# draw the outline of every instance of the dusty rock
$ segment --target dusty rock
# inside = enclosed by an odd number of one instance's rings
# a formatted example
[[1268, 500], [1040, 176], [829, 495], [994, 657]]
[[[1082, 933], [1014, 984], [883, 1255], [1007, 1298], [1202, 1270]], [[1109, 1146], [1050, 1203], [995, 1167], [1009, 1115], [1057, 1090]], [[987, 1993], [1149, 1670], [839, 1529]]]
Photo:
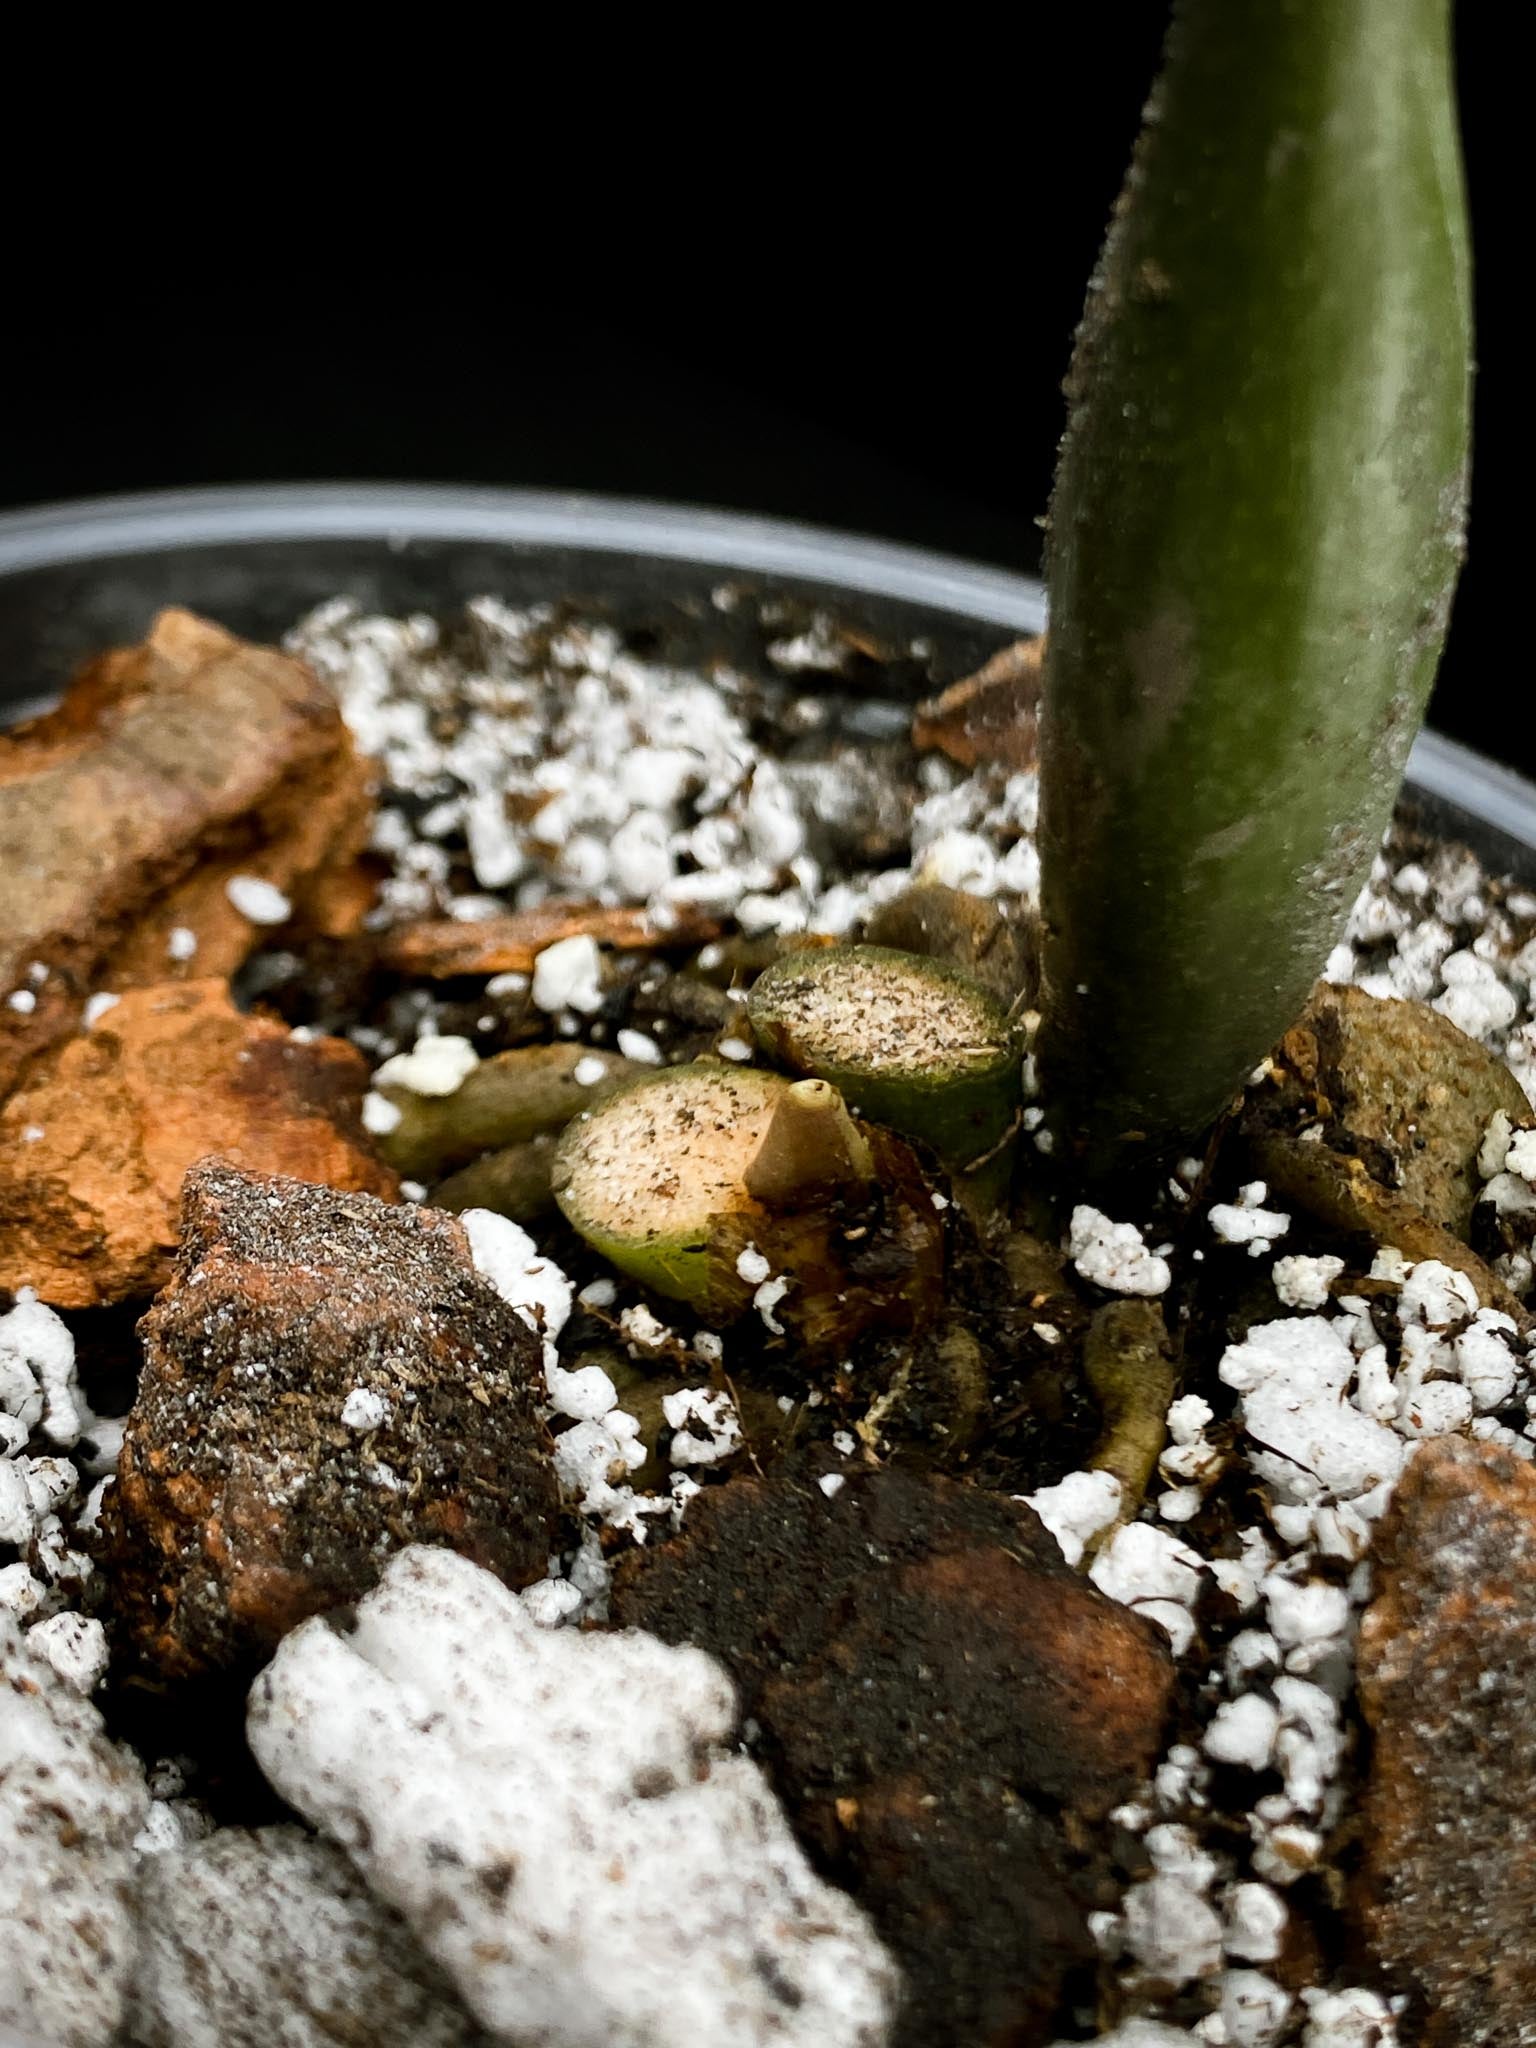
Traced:
[[699, 945], [719, 934], [720, 925], [686, 906], [678, 906], [664, 926], [640, 908], [608, 907], [589, 903], [556, 901], [530, 909], [478, 921], [432, 920], [405, 926], [384, 935], [379, 946], [380, 965], [403, 976], [438, 980], [512, 972], [532, 972], [538, 953], [570, 937], [587, 936], [617, 951], [643, 951]]
[[415, 1547], [396, 1557], [343, 1631], [318, 1616], [291, 1633], [251, 1690], [247, 1729], [253, 1753], [280, 1793], [342, 1844], [376, 1891], [403, 1914], [479, 2019], [503, 2042], [553, 2048], [884, 2048], [897, 1974], [860, 1910], [810, 1871], [754, 1763], [729, 1748], [737, 1708], [727, 1676], [703, 1654], [644, 1636], [539, 1626], [529, 1604], [463, 1559]]
[[402, 1920], [365, 1887], [340, 1849], [291, 1825], [253, 1831], [230, 1827], [192, 1845], [145, 1858], [139, 1888], [139, 1952], [134, 1981], [131, 2030], [135, 2048], [363, 2048], [474, 2048], [487, 2041]]
[[143, 1775], [132, 1754], [107, 1739], [99, 1713], [27, 1647], [21, 1629], [0, 1610], [0, 2039], [13, 2027], [21, 2038], [57, 2048], [99, 2048], [116, 2039], [125, 2004], [134, 1945], [131, 1908], [132, 1844], [149, 1801]]
[[473, 1268], [467, 1235], [457, 1219], [207, 1161], [188, 1174], [182, 1210], [183, 1244], [173, 1279], [141, 1324], [146, 1364], [102, 1517], [117, 1613], [146, 1663], [170, 1678], [253, 1666], [300, 1619], [364, 1593], [394, 1550], [409, 1542], [440, 1544], [467, 1554], [514, 1585], [543, 1575], [558, 1501], [548, 1443], [535, 1408], [543, 1389], [540, 1344], [532, 1329]]
[[1353, 986], [1320, 985], [1302, 1018], [1282, 1043], [1282, 1056], [1313, 1093], [1324, 1120], [1324, 1140], [1332, 1149], [1358, 1157], [1375, 1180], [1398, 1192], [1432, 1222], [1464, 1238], [1481, 1185], [1477, 1155], [1491, 1117], [1501, 1109], [1519, 1124], [1532, 1114], [1523, 1090], [1504, 1061], [1426, 1004], [1372, 996]]
[[1362, 1816], [1364, 1854], [1355, 1901], [1368, 1942], [1388, 1975], [1415, 1999], [1416, 2021], [1403, 2035], [1430, 2048], [1514, 2048], [1536, 2037], [1536, 1669], [1536, 1468], [1503, 1450], [1449, 1438], [1421, 1448], [1400, 1485], [1377, 1542], [1378, 1592], [1361, 1625], [1359, 1696], [1374, 1742]]
[[[347, 925], [361, 909], [355, 861], [367, 837], [371, 782], [329, 694], [302, 664], [273, 650], [249, 645], [184, 611], [162, 612], [142, 646], [105, 655], [85, 669], [57, 710], [0, 739], [0, 872], [8, 879], [0, 909], [0, 997], [23, 987], [36, 998], [30, 1009], [0, 1005], [0, 1094], [39, 1050], [76, 1029], [85, 996], [166, 979], [170, 932], [182, 926], [196, 938], [195, 972], [226, 975], [248, 954], [262, 932], [230, 902], [225, 885], [238, 874], [269, 881], [289, 899], [297, 918], [328, 931]], [[40, 985], [30, 977], [34, 966], [48, 969]]]
[[937, 698], [919, 705], [913, 717], [912, 740], [918, 750], [938, 749], [964, 768], [991, 761], [1019, 771], [1034, 767], [1038, 757], [1038, 718], [1044, 638], [1022, 640], [1000, 650], [978, 672], [952, 685]]
[[950, 2041], [1015, 2048], [1050, 2040], [1067, 1973], [1093, 1959], [1086, 1912], [1114, 1900], [1100, 1823], [1155, 1763], [1173, 1680], [1162, 1631], [1099, 1594], [1065, 1565], [1055, 1541], [1025, 1504], [894, 1469], [869, 1472], [805, 1461], [763, 1480], [742, 1477], [693, 1501], [681, 1537], [624, 1561], [615, 1584], [614, 1620], [710, 1650], [732, 1673], [779, 1795], [815, 1861], [859, 1899], [906, 1971], [909, 1995], [893, 2039], [909, 2048]]
[[42, 1300], [67, 1309], [89, 1308], [151, 1294], [171, 1272], [182, 1180], [194, 1161], [215, 1154], [256, 1171], [279, 1169], [301, 1179], [393, 1198], [399, 1188], [394, 1173], [377, 1158], [360, 1122], [368, 1068], [354, 1048], [335, 1039], [296, 1040], [279, 1024], [237, 1012], [222, 981], [204, 980], [130, 991], [88, 1031], [36, 1065], [0, 1114], [0, 1288], [34, 1287]]

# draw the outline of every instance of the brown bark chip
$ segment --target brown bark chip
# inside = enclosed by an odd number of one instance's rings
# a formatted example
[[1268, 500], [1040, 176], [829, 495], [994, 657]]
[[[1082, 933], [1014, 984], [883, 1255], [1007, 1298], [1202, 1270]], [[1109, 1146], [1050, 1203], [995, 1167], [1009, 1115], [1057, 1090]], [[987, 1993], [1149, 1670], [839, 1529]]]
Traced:
[[102, 1521], [117, 1610], [145, 1664], [169, 1678], [254, 1668], [299, 1620], [364, 1594], [393, 1550], [415, 1541], [452, 1547], [517, 1587], [544, 1575], [559, 1503], [548, 1440], [536, 1408], [543, 1384], [540, 1339], [476, 1271], [458, 1219], [205, 1161], [187, 1177], [182, 1250], [174, 1279], [141, 1323], [146, 1365]]
[[75, 1028], [85, 995], [173, 978], [166, 947], [171, 929], [184, 926], [197, 939], [196, 974], [228, 974], [253, 949], [262, 932], [230, 904], [224, 885], [238, 873], [266, 879], [289, 897], [299, 918], [327, 929], [358, 911], [358, 897], [346, 887], [369, 829], [370, 778], [329, 694], [304, 665], [273, 650], [247, 644], [184, 611], [162, 612], [142, 646], [102, 656], [82, 673], [58, 709], [0, 740], [0, 999], [24, 989], [34, 1000], [20, 1010], [0, 1001], [0, 1095], [35, 1054]]
[[171, 1271], [183, 1177], [194, 1162], [215, 1153], [254, 1170], [282, 1170], [303, 1179], [392, 1198], [399, 1188], [394, 1172], [377, 1158], [360, 1122], [367, 1064], [354, 1048], [336, 1039], [295, 1040], [284, 1026], [237, 1012], [222, 980], [132, 990], [85, 1033], [39, 1063], [0, 1113], [0, 1289], [30, 1286], [51, 1306], [82, 1309], [149, 1295]]
[[829, 1498], [812, 1464], [762, 1479], [741, 1478], [696, 1499], [679, 1539], [624, 1560], [615, 1587], [615, 1621], [711, 1651], [731, 1671], [790, 1819], [820, 1865], [859, 1899], [902, 1964], [909, 1984], [898, 2048], [961, 2040], [978, 2048], [1023, 2048], [1052, 2039], [1067, 1974], [1094, 1960], [1085, 1915], [1115, 1897], [1101, 1824], [1156, 1763], [1174, 1675], [1162, 1632], [1099, 1593], [1069, 1568], [1028, 1506], [940, 1479], [890, 1470], [847, 1473]]
[[1017, 771], [1035, 767], [1038, 756], [1038, 720], [1045, 639], [1036, 636], [1004, 647], [977, 671], [915, 709], [911, 738], [918, 751], [939, 750], [963, 767], [975, 767], [980, 762], [1001, 764]]
[[647, 951], [697, 946], [717, 936], [722, 926], [688, 906], [680, 906], [668, 923], [660, 924], [644, 909], [558, 901], [477, 921], [431, 920], [400, 927], [381, 936], [378, 952], [379, 963], [398, 975], [436, 980], [533, 971], [539, 953], [567, 938], [584, 935], [618, 951]]
[[1363, 1811], [1364, 1855], [1356, 1901], [1368, 1942], [1389, 1977], [1415, 1998], [1416, 2015], [1403, 2035], [1432, 2048], [1522, 2048], [1536, 2041], [1536, 1489], [1536, 1469], [1504, 1450], [1449, 1439], [1423, 1446], [1409, 1466], [1377, 1544], [1378, 1591], [1360, 1629], [1359, 1689], [1374, 1746]]

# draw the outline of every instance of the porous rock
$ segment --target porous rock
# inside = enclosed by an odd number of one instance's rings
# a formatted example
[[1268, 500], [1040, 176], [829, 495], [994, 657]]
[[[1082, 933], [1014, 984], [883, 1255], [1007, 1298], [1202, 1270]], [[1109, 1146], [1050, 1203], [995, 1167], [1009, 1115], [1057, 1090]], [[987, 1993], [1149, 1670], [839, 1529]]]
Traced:
[[295, 1040], [283, 1025], [236, 1011], [223, 981], [206, 979], [129, 992], [91, 1029], [36, 1066], [0, 1114], [0, 1288], [32, 1287], [48, 1304], [78, 1310], [148, 1296], [169, 1277], [176, 1244], [182, 1181], [193, 1162], [215, 1154], [257, 1171], [281, 1170], [304, 1180], [393, 1198], [397, 1177], [376, 1155], [360, 1121], [368, 1069], [359, 1052], [339, 1039]]
[[1519, 1124], [1532, 1114], [1524, 1092], [1504, 1061], [1430, 1007], [1414, 1001], [1375, 997], [1355, 987], [1323, 984], [1281, 1048], [1288, 1063], [1321, 1101], [1326, 1143], [1360, 1159], [1373, 1179], [1399, 1192], [1431, 1222], [1464, 1238], [1481, 1185], [1476, 1158], [1490, 1119], [1500, 1109]]
[[[30, 1009], [0, 1005], [0, 1096], [37, 1052], [76, 1030], [84, 997], [166, 979], [168, 934], [179, 927], [193, 934], [197, 973], [226, 976], [249, 954], [262, 933], [231, 901], [225, 885], [237, 875], [254, 875], [285, 894], [298, 920], [325, 931], [345, 930], [367, 905], [355, 871], [371, 815], [371, 779], [329, 693], [303, 664], [272, 649], [250, 645], [183, 610], [160, 613], [143, 645], [102, 655], [78, 677], [58, 709], [0, 739], [0, 924], [0, 995], [25, 985], [35, 997]], [[29, 979], [34, 964], [48, 970], [40, 987]]]
[[115, 2039], [124, 2011], [134, 1940], [131, 1906], [132, 1844], [149, 1802], [142, 1771], [131, 1753], [107, 1739], [99, 1713], [28, 1647], [20, 1628], [0, 1610], [0, 2037], [13, 2027], [22, 2038], [62, 2048], [101, 2048]]
[[258, 1761], [281, 1795], [342, 1845], [375, 1891], [402, 1913], [481, 2022], [502, 2040], [554, 2048], [882, 2048], [896, 1988], [893, 1966], [855, 1905], [812, 1875], [753, 1762], [727, 1750], [736, 1706], [726, 1675], [706, 1656], [645, 1637], [539, 1627], [525, 1603], [464, 1559], [415, 1547], [394, 1559], [345, 1632], [318, 1617], [291, 1633], [251, 1690], [247, 1734]]
[[1432, 2048], [1519, 2048], [1536, 2038], [1536, 1718], [1536, 1469], [1504, 1449], [1449, 1438], [1421, 1447], [1400, 1484], [1376, 1544], [1377, 1593], [1361, 1624], [1359, 1698], [1374, 1741], [1362, 1812], [1363, 1856], [1355, 1902], [1369, 1945], [1391, 1980], [1414, 1999], [1413, 2021], [1403, 2035]]
[[102, 1517], [118, 1616], [146, 1663], [167, 1677], [252, 1668], [298, 1620], [366, 1592], [393, 1550], [415, 1541], [459, 1549], [515, 1585], [543, 1575], [558, 1503], [548, 1440], [537, 1413], [543, 1380], [539, 1338], [475, 1269], [458, 1219], [207, 1161], [189, 1173], [182, 1207], [183, 1242], [174, 1278], [141, 1324], [146, 1364]]
[[287, 1824], [254, 1830], [227, 1827], [200, 1841], [144, 1858], [139, 1885], [139, 1947], [133, 1985], [131, 2035], [136, 2048], [419, 2048], [480, 2048], [487, 2040], [399, 1916], [369, 1892], [340, 1848]]
[[695, 1500], [679, 1538], [626, 1560], [616, 1577], [614, 1619], [711, 1651], [734, 1677], [774, 1783], [798, 1834], [822, 1869], [854, 1892], [903, 1966], [909, 1991], [894, 2039], [910, 2048], [950, 2040], [1012, 2048], [1049, 2040], [1069, 1974], [1094, 1958], [1086, 1914], [1114, 1899], [1100, 1823], [1155, 1763], [1172, 1684], [1172, 1663], [1162, 1631], [1100, 1594], [1066, 1566], [1054, 1539], [1024, 1503], [902, 1470], [825, 1470], [814, 1458], [762, 1480], [740, 1478]]

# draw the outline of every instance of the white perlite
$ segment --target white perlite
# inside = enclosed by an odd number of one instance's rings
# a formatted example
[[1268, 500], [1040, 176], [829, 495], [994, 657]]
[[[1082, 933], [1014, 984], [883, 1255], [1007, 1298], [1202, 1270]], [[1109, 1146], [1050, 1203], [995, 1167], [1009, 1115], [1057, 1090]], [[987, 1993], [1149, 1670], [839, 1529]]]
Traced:
[[82, 1434], [87, 1413], [75, 1377], [75, 1342], [67, 1326], [55, 1312], [38, 1302], [31, 1289], [23, 1289], [11, 1311], [0, 1316], [0, 1414], [13, 1416], [29, 1432], [35, 1425], [56, 1446], [71, 1447]]
[[671, 1465], [680, 1467], [713, 1465], [730, 1457], [742, 1447], [742, 1429], [729, 1393], [701, 1388], [685, 1388], [662, 1397], [662, 1409], [667, 1425], [674, 1432], [669, 1455]]
[[596, 1012], [602, 1005], [601, 952], [595, 940], [590, 935], [580, 934], [561, 940], [543, 950], [535, 958], [531, 992], [534, 1004], [552, 1016], [570, 1010], [589, 1015]]
[[1271, 1270], [1276, 1293], [1283, 1305], [1296, 1309], [1317, 1310], [1327, 1306], [1331, 1285], [1345, 1270], [1345, 1260], [1335, 1255], [1290, 1255], [1276, 1260]]
[[469, 1039], [452, 1035], [438, 1036], [419, 1037], [411, 1053], [397, 1054], [383, 1062], [373, 1076], [374, 1088], [394, 1086], [420, 1096], [445, 1097], [455, 1094], [468, 1076], [479, 1065], [479, 1056]]
[[1246, 1246], [1250, 1257], [1264, 1256], [1273, 1243], [1289, 1231], [1291, 1219], [1288, 1214], [1267, 1209], [1263, 1206], [1268, 1196], [1267, 1183], [1256, 1181], [1241, 1187], [1235, 1204], [1213, 1204], [1209, 1218], [1214, 1234], [1224, 1243]]
[[1112, 1473], [1097, 1470], [1072, 1472], [1059, 1482], [1024, 1498], [1056, 1540], [1068, 1565], [1076, 1567], [1081, 1561], [1088, 1543], [1114, 1522], [1119, 1513], [1124, 1487]]
[[1114, 1293], [1152, 1297], [1164, 1293], [1171, 1283], [1171, 1270], [1166, 1259], [1147, 1250], [1141, 1230], [1129, 1223], [1116, 1223], [1097, 1209], [1085, 1204], [1074, 1208], [1069, 1227], [1068, 1253], [1082, 1277]]
[[240, 874], [229, 878], [225, 885], [225, 894], [232, 907], [254, 925], [265, 927], [282, 925], [292, 916], [292, 906], [288, 898], [271, 882], [252, 875]]
[[131, 1912], [132, 1846], [149, 1802], [142, 1772], [131, 1752], [107, 1740], [99, 1713], [26, 1642], [10, 1617], [0, 1611], [0, 1974], [0, 2031], [13, 2026], [25, 2041], [61, 2048], [107, 2048], [121, 2025], [135, 1943]]
[[105, 1627], [99, 1619], [72, 1612], [60, 1612], [32, 1626], [27, 1633], [28, 1648], [45, 1658], [58, 1677], [82, 1696], [88, 1696], [105, 1676], [109, 1658]]
[[[522, 1227], [491, 1211], [473, 1208], [461, 1214], [476, 1268], [543, 1339], [543, 1358], [551, 1415], [572, 1422], [554, 1438], [554, 1470], [563, 1490], [582, 1512], [645, 1541], [647, 1518], [672, 1514], [672, 1497], [638, 1495], [625, 1479], [645, 1462], [647, 1455], [636, 1418], [619, 1408], [612, 1380], [597, 1366], [571, 1372], [559, 1365], [558, 1338], [571, 1313], [574, 1297], [570, 1280], [554, 1262], [542, 1255]], [[643, 1316], [654, 1328], [658, 1345], [671, 1341], [672, 1333], [641, 1306], [624, 1312], [626, 1330]]]
[[726, 1750], [736, 1714], [730, 1682], [709, 1657], [632, 1632], [605, 1636], [538, 1627], [515, 1596], [481, 1568], [446, 1552], [414, 1547], [397, 1554], [344, 1637], [320, 1617], [295, 1629], [252, 1689], [247, 1732], [258, 1762], [281, 1795], [341, 1844], [378, 1895], [402, 1913], [484, 2026], [506, 2036], [572, 2048], [879, 2048], [895, 2010], [896, 1970], [857, 1908], [811, 1873], [753, 1763]]
[[340, 1849], [291, 1825], [260, 1829], [225, 1828], [202, 1840], [174, 1841], [140, 1866], [140, 1950], [134, 1976], [132, 2039], [137, 2048], [335, 2048], [339, 2041], [395, 2042], [403, 2048], [476, 2048], [485, 2038], [400, 1920], [367, 1890]]
[[1197, 1599], [1208, 1567], [1198, 1553], [1163, 1529], [1139, 1521], [1120, 1528], [1099, 1554], [1088, 1576], [1103, 1593], [1158, 1622], [1171, 1638], [1176, 1656], [1182, 1655], [1194, 1638], [1194, 1623], [1190, 1612]]
[[364, 1129], [374, 1136], [384, 1136], [396, 1129], [402, 1120], [403, 1113], [399, 1106], [380, 1093], [370, 1089], [364, 1096], [362, 1108], [362, 1121]]
[[344, 1427], [359, 1433], [368, 1433], [381, 1428], [388, 1419], [391, 1411], [389, 1401], [377, 1391], [363, 1386], [355, 1386], [348, 1392], [341, 1407], [340, 1418]]
[[1305, 1989], [1300, 1996], [1310, 2015], [1302, 2038], [1302, 2048], [1399, 2048], [1395, 2008], [1374, 1991], [1350, 1990], [1334, 1993]]

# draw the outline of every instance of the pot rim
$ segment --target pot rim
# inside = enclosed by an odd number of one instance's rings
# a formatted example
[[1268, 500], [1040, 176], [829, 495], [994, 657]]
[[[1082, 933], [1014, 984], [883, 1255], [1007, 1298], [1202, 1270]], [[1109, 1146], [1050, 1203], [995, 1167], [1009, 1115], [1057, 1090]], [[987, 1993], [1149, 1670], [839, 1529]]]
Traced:
[[[319, 539], [376, 539], [397, 550], [421, 542], [471, 542], [651, 556], [832, 586], [964, 616], [1013, 632], [1039, 632], [1046, 621], [1045, 591], [1038, 579], [935, 551], [780, 518], [587, 493], [475, 486], [355, 482], [200, 487], [62, 501], [0, 514], [0, 578], [26, 569], [197, 546]], [[1536, 785], [1503, 765], [1427, 727], [1413, 743], [1406, 778], [1420, 793], [1456, 806], [1536, 853]]]

